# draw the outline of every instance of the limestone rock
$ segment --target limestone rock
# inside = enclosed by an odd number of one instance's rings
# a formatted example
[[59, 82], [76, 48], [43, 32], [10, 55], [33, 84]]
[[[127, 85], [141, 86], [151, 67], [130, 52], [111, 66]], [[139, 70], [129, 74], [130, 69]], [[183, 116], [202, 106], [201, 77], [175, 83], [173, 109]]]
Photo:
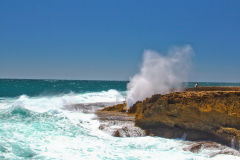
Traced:
[[209, 140], [237, 148], [239, 148], [240, 134], [240, 87], [200, 87], [197, 89], [187, 89], [181, 92], [175, 92], [164, 95], [154, 95], [150, 98], [148, 98], [142, 102], [138, 102], [131, 107], [128, 112], [135, 115], [135, 124], [145, 130], [148, 135], [154, 135], [169, 138], [180, 138], [185, 134], [186, 140], [192, 140], [196, 141], [201, 140]]

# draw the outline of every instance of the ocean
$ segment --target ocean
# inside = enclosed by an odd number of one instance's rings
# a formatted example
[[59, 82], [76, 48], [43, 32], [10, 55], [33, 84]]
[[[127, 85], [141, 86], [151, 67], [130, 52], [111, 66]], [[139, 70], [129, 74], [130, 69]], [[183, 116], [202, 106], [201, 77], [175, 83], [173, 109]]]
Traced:
[[[100, 123], [93, 112], [110, 104], [122, 103], [126, 99], [127, 81], [107, 81], [53, 80], [35, 80], [13, 79], [0, 79], [0, 160], [23, 160], [27, 159], [46, 160], [110, 160], [114, 159], [125, 160], [144, 160], [148, 159], [165, 160], [191, 160], [214, 159], [238, 159], [238, 157], [227, 155], [219, 155], [210, 157], [208, 152], [194, 153], [184, 151], [182, 148], [185, 143], [184, 139], [167, 139], [159, 137], [152, 137], [148, 136], [138, 137], [113, 137], [109, 133], [99, 129]], [[240, 83], [224, 83], [200, 82], [198, 86], [240, 86]], [[183, 83], [183, 86], [189, 87], [193, 87], [195, 82]], [[84, 107], [84, 109], [71, 107], [77, 104]]]

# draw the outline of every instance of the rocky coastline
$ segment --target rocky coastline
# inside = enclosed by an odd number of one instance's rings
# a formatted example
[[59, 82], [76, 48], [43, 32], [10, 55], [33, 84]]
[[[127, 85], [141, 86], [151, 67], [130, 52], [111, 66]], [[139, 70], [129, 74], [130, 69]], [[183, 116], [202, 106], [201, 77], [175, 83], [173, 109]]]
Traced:
[[[135, 124], [135, 126], [140, 128], [144, 131], [144, 135], [157, 136], [168, 138], [180, 138], [191, 141], [197, 142], [195, 149], [202, 146], [209, 146], [213, 141], [230, 147], [239, 150], [240, 146], [240, 87], [201, 87], [197, 88], [187, 88], [179, 92], [173, 92], [163, 95], [158, 94], [144, 100], [144, 101], [135, 103], [128, 111], [126, 108], [126, 103], [107, 107], [100, 111], [98, 111], [98, 115], [105, 113], [105, 118], [107, 113], [110, 115], [120, 113], [126, 117], [135, 117], [130, 120]], [[119, 134], [115, 134], [115, 136], [119, 136]]]

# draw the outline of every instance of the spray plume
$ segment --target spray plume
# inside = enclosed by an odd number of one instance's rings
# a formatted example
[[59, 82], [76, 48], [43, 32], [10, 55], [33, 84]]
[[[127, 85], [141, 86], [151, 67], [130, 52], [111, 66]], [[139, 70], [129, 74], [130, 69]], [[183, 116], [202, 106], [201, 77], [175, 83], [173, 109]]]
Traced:
[[144, 100], [146, 98], [158, 93], [163, 94], [169, 93], [171, 89], [180, 87], [182, 82], [187, 80], [189, 70], [191, 62], [191, 56], [194, 50], [188, 45], [183, 47], [176, 47], [170, 50], [167, 56], [165, 56], [151, 50], [146, 50], [143, 55], [143, 61], [141, 67], [140, 72], [134, 75], [130, 80], [127, 86], [128, 91], [127, 92], [127, 100], [126, 98], [128, 108], [134, 104], [135, 102]]

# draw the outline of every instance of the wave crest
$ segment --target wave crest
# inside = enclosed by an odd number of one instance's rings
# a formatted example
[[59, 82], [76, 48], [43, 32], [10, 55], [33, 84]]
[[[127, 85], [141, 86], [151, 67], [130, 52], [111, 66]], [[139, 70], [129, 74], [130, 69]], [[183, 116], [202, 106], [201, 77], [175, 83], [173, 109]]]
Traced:
[[41, 112], [39, 113], [46, 112], [52, 110], [61, 110], [67, 105], [81, 104], [98, 103], [119, 103], [123, 101], [124, 101], [124, 97], [121, 93], [116, 90], [110, 89], [112, 90], [97, 92], [93, 92], [81, 94], [76, 94], [72, 92], [72, 93], [54, 96], [45, 96], [33, 97], [29, 97], [25, 95], [22, 95], [17, 98], [14, 99], [12, 98], [0, 100], [0, 110], [12, 108], [10, 107], [20, 107], [36, 112]]

